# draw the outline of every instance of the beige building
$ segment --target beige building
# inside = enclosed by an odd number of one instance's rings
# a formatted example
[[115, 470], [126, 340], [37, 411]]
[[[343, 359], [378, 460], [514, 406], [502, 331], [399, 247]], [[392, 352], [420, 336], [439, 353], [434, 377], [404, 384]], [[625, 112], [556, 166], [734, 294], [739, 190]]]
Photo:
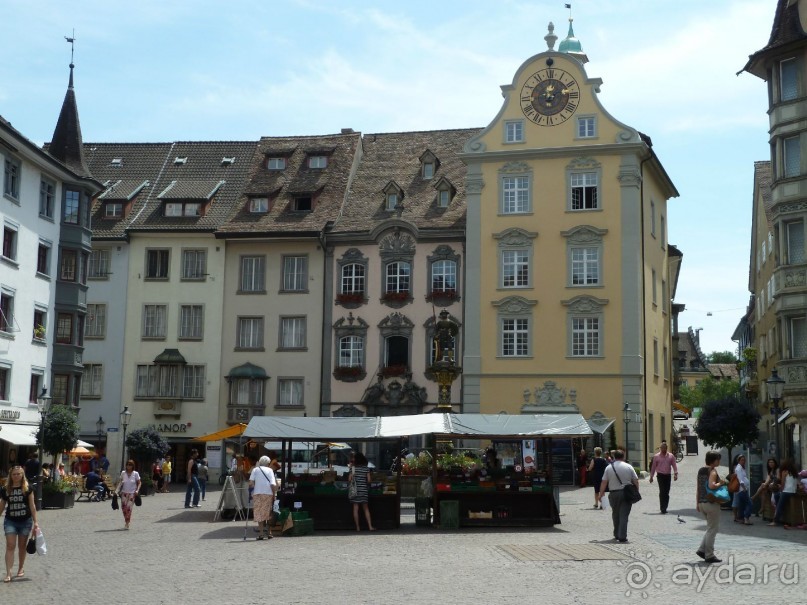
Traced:
[[[754, 197], [749, 288], [753, 296], [753, 313], [746, 318], [751, 330], [749, 342], [756, 349], [761, 411], [763, 415], [763, 436], [774, 442], [778, 426], [780, 445], [779, 458], [792, 457], [799, 466], [807, 457], [801, 434], [807, 425], [807, 259], [805, 251], [807, 216], [807, 85], [807, 3], [803, 0], [778, 0], [768, 44], [751, 56], [743, 69], [767, 82], [770, 150], [770, 163], [758, 162], [755, 167]], [[774, 366], [785, 381], [782, 404], [788, 412], [772, 415], [765, 382], [772, 373]]]
[[469, 167], [466, 184], [468, 205], [466, 307], [466, 321], [464, 365], [464, 412], [536, 413], [551, 409], [579, 410], [587, 419], [598, 413], [615, 421], [619, 443], [627, 443], [630, 458], [642, 466], [671, 420], [671, 284], [676, 283], [668, 268], [667, 200], [679, 195], [655, 154], [649, 138], [610, 115], [597, 98], [602, 79], [588, 77], [583, 64], [588, 60], [571, 32], [557, 50], [551, 23], [545, 51], [527, 60], [518, 69], [511, 83], [502, 87], [504, 103], [491, 124], [467, 143], [462, 157]]

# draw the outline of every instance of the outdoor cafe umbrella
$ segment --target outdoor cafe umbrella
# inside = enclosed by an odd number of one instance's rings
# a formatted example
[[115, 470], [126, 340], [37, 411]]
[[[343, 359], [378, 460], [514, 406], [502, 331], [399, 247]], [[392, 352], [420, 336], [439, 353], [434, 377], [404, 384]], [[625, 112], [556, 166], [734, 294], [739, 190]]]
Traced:
[[82, 446], [77, 446], [67, 453], [70, 456], [82, 456], [87, 455], [92, 453], [86, 448]]

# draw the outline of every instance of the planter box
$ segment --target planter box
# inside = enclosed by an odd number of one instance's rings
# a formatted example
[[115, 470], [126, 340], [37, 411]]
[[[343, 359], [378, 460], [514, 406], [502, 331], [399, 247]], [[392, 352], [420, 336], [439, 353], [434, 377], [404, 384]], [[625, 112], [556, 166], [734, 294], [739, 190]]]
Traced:
[[42, 497], [42, 508], [57, 508], [61, 509], [68, 508], [73, 508], [75, 500], [75, 496], [73, 492], [65, 493], [55, 492], [43, 492]]

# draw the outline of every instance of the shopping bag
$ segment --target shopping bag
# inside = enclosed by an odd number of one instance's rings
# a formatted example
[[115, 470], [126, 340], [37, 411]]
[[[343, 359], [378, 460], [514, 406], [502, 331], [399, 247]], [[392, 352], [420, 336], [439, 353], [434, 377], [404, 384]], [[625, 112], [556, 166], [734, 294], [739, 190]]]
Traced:
[[289, 530], [293, 528], [294, 524], [293, 517], [291, 513], [289, 513], [282, 527], [282, 533], [286, 533]]
[[42, 534], [41, 528], [37, 528], [36, 533], [36, 550], [37, 554], [42, 555], [47, 555], [47, 549], [43, 533]]
[[273, 513], [278, 516], [280, 515], [280, 505], [279, 500], [278, 498], [274, 498], [273, 509]]
[[112, 497], [111, 508], [114, 510], [118, 510], [119, 508], [118, 500], [118, 496], [117, 492], [113, 492]]
[[608, 492], [601, 498], [600, 502], [602, 507], [602, 510], [607, 510], [611, 508]]
[[26, 548], [26, 552], [31, 555], [36, 554], [36, 539], [33, 533], [32, 534], [27, 543]]

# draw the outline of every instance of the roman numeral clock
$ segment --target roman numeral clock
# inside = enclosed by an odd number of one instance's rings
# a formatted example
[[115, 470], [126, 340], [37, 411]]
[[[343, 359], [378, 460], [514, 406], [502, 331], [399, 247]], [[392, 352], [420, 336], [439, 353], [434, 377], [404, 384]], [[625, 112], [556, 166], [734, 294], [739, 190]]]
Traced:
[[563, 70], [550, 67], [535, 72], [527, 78], [521, 90], [520, 101], [522, 111], [527, 118], [536, 124], [542, 126], [554, 126], [563, 123], [573, 115], [577, 108], [580, 95], [578, 84], [572, 76]]

